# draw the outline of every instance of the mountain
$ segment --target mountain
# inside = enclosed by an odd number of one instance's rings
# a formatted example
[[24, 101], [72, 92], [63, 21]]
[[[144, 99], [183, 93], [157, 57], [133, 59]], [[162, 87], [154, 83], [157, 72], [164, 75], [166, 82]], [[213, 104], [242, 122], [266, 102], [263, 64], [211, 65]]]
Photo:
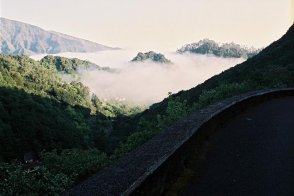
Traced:
[[139, 52], [137, 55], [137, 56], [132, 59], [131, 62], [142, 62], [147, 60], [151, 60], [153, 62], [157, 63], [161, 63], [168, 64], [172, 62], [166, 58], [163, 54], [152, 52], [154, 51], [150, 51], [145, 53]]
[[198, 42], [185, 45], [176, 51], [179, 53], [183, 53], [188, 52], [199, 54], [211, 54], [219, 57], [230, 58], [241, 58], [241, 57], [246, 59], [252, 57], [260, 52], [260, 50], [252, 48], [248, 48], [240, 46], [239, 44], [231, 43], [218, 44], [218, 43], [212, 40], [207, 39], [201, 40]]
[[24, 23], [3, 18], [0, 18], [0, 27], [1, 31], [0, 36], [0, 53], [5, 54], [10, 54], [21, 55], [23, 54], [28, 55], [44, 53], [49, 54], [53, 54], [63, 52], [93, 52], [98, 51], [116, 49], [110, 47], [86, 40], [63, 34], [51, 31], [47, 31], [39, 27]]
[[85, 60], [81, 60], [76, 58], [67, 58], [58, 56], [46, 55], [48, 56], [43, 57], [40, 61], [41, 64], [49, 68], [52, 68], [59, 72], [67, 74], [77, 74], [78, 71], [83, 70], [87, 70], [89, 71], [94, 70], [98, 70], [110, 72], [114, 72], [116, 70], [109, 68], [111, 67], [102, 67], [98, 65], [91, 62]]

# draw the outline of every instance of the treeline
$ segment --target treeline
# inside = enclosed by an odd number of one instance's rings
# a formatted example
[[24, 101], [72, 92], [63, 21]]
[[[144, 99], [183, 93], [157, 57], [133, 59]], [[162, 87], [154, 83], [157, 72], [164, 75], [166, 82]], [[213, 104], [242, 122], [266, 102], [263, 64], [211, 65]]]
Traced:
[[40, 64], [41, 64], [47, 68], [56, 70], [56, 71], [67, 74], [78, 74], [76, 73], [80, 70], [96, 70], [107, 71], [109, 72], [114, 71], [109, 67], [102, 67], [96, 64], [92, 63], [88, 61], [82, 60], [75, 58], [68, 58], [57, 56], [48, 55], [46, 56], [40, 60]]
[[261, 50], [256, 49], [252, 48], [248, 48], [240, 46], [239, 44], [231, 43], [218, 44], [218, 43], [212, 40], [206, 39], [202, 40], [198, 42], [186, 45], [177, 50], [178, 53], [182, 53], [189, 52], [199, 54], [209, 54], [214, 55], [219, 57], [230, 58], [246, 58], [244, 59], [250, 58], [254, 56], [260, 52]]

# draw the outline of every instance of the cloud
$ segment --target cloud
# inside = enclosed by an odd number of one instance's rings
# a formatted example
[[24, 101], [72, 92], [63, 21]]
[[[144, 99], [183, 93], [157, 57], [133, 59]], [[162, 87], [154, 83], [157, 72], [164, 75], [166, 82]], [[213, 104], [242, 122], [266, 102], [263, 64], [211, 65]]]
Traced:
[[128, 62], [140, 51], [120, 50], [115, 51], [107, 51], [96, 53], [68, 53], [58, 54], [59, 56], [72, 57], [88, 60], [101, 66], [108, 66], [112, 68], [116, 68], [120, 70], [119, 72], [112, 73], [100, 71], [81, 71], [81, 82], [88, 86], [92, 92], [102, 99], [124, 99], [130, 102], [138, 104], [146, 104], [148, 105], [160, 101], [166, 97], [169, 92], [175, 93], [181, 90], [187, 90], [203, 82], [210, 77], [223, 71], [245, 60], [243, 59], [221, 58], [212, 56], [189, 54], [178, 54], [174, 52], [161, 52], [174, 63], [170, 65], [157, 64], [152, 62], [132, 63]]

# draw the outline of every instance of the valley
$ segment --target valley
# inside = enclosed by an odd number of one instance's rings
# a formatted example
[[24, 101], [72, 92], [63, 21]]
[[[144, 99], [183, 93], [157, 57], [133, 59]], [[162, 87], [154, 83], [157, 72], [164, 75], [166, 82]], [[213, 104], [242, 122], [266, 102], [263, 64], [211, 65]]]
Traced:
[[[294, 87], [294, 29], [293, 22], [285, 24], [278, 20], [271, 20], [277, 26], [271, 25], [271, 32], [265, 21], [271, 21], [269, 16], [257, 17], [260, 13], [251, 6], [230, 2], [233, 8], [241, 13], [243, 9], [256, 14], [245, 14], [240, 17], [229, 8], [215, 2], [215, 6], [200, 1], [164, 4], [160, 2], [129, 3], [124, 4], [102, 1], [84, 3], [79, 1], [72, 3], [58, 2], [26, 3], [3, 0], [3, 14], [0, 19], [0, 195], [60, 195], [112, 164], [116, 164], [134, 150], [155, 136], [169, 131], [169, 127], [190, 115], [228, 98], [253, 91]], [[254, 20], [258, 26], [252, 26]]]

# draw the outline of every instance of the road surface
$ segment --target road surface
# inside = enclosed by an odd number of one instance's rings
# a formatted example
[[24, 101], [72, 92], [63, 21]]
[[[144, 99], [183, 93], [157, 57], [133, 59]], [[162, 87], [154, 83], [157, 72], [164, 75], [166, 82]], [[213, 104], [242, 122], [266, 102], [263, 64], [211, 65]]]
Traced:
[[197, 167], [196, 174], [184, 192], [179, 195], [183, 196], [208, 195], [244, 195], [289, 196], [294, 196], [294, 97], [286, 97], [271, 100], [246, 110], [234, 118], [223, 127], [218, 130], [208, 143], [208, 149], [205, 154], [204, 158]]

